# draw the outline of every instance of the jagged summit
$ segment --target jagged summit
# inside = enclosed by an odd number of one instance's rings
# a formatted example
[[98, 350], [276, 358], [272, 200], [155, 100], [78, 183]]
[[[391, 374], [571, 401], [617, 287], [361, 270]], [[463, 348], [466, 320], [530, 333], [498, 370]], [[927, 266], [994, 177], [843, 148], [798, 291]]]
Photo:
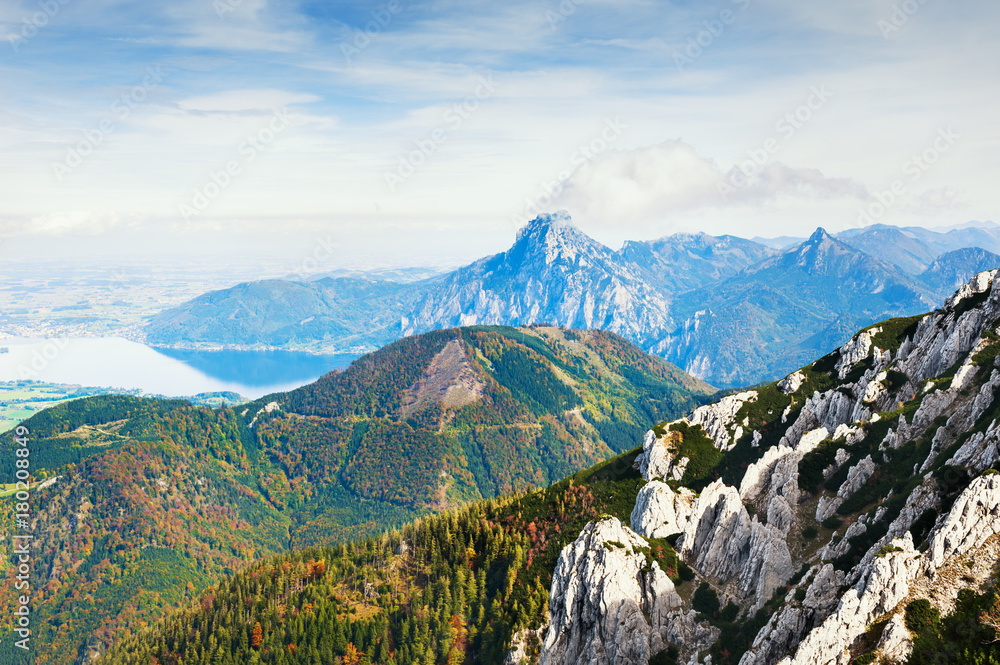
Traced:
[[611, 250], [588, 236], [575, 225], [567, 212], [562, 210], [549, 214], [542, 214], [532, 220], [518, 231], [515, 243], [504, 255], [513, 260], [528, 260], [537, 255], [544, 257], [545, 263], [552, 263], [561, 259], [573, 262], [583, 253], [611, 255]]
[[809, 238], [805, 244], [817, 244], [827, 239], [832, 239], [832, 238], [823, 227], [818, 227]]
[[810, 273], [834, 274], [857, 270], [863, 266], [870, 269], [875, 263], [873, 257], [859, 250], [828, 234], [824, 228], [818, 227], [810, 237], [798, 247], [788, 252], [785, 257], [794, 257], [794, 264]]
[[561, 210], [551, 213], [543, 213], [531, 220], [520, 229], [517, 234], [517, 238], [520, 239], [522, 235], [534, 235], [543, 234], [550, 230], [556, 230], [569, 227], [576, 229], [577, 228], [573, 222], [570, 214], [565, 210]]

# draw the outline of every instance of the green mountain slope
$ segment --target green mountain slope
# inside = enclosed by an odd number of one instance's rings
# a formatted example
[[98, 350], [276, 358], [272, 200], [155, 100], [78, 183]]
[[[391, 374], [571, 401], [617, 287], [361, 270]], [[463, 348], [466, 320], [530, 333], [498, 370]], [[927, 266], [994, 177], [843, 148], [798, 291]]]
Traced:
[[[503, 663], [512, 636], [521, 628], [538, 628], [558, 554], [587, 522], [609, 513], [627, 521], [641, 476], [633, 468], [637, 449], [541, 490], [513, 499], [490, 500], [442, 516], [426, 519], [379, 537], [332, 548], [307, 549], [262, 562], [208, 590], [177, 613], [148, 630], [123, 640], [100, 663], [109, 665], [279, 663], [360, 663]], [[693, 576], [666, 541], [652, 542], [650, 554], [682, 585]], [[258, 640], [253, 639], [257, 624], [261, 626]], [[364, 660], [352, 657], [356, 649]]]
[[[498, 495], [543, 486], [630, 447], [653, 422], [680, 414], [701, 403], [713, 389], [609, 333], [540, 328], [480, 328], [441, 331], [398, 341], [307, 387], [237, 407], [214, 410], [182, 402], [109, 396], [72, 401], [40, 413], [25, 423], [31, 439], [31, 471], [35, 479], [58, 477], [54, 484], [33, 494], [31, 532], [35, 537], [33, 624], [36, 635], [35, 663], [72, 663], [101, 652], [123, 631], [137, 631], [186, 598], [253, 561], [297, 547], [317, 546], [375, 534], [427, 514]], [[15, 594], [9, 536], [16, 532], [10, 512], [0, 518], [5, 566], [0, 596], [6, 618], [0, 625], [0, 645], [7, 644]], [[12, 434], [0, 438], [0, 478], [14, 478], [17, 458]]]

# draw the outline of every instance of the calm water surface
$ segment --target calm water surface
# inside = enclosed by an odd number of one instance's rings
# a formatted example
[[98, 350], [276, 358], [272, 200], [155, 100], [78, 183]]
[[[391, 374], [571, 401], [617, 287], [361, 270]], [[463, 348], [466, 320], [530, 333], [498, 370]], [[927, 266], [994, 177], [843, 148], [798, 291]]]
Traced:
[[88, 386], [140, 389], [148, 393], [172, 396], [187, 396], [205, 392], [232, 391], [249, 398], [256, 398], [270, 393], [290, 390], [312, 382], [329, 371], [346, 367], [357, 356], [344, 354], [322, 356], [286, 351], [188, 351], [155, 348], [120, 338], [73, 338], [69, 339], [14, 339], [0, 341], [0, 346], [8, 349], [8, 353], [0, 353], [0, 381], [30, 379], [55, 383], [67, 383]]

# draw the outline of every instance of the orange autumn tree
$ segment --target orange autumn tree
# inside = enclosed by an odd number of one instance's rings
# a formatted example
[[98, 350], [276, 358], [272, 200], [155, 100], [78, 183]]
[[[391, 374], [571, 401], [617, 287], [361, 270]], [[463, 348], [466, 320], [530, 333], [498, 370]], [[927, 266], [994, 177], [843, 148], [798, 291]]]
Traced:
[[358, 665], [364, 655], [364, 651], [359, 651], [353, 644], [349, 642], [346, 647], [342, 661], [344, 665]]
[[252, 633], [251, 640], [251, 644], [254, 649], [259, 649], [262, 644], [263, 640], [263, 636], [261, 624], [258, 621], [254, 626]]

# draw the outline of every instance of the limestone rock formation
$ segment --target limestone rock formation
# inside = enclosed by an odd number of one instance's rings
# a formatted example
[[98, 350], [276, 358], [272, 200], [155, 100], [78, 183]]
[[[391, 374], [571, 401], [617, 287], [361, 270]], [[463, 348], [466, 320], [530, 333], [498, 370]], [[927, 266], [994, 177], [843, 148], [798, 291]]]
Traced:
[[670, 614], [683, 605], [671, 581], [655, 562], [649, 565], [645, 555], [638, 549], [647, 545], [644, 541], [614, 518], [607, 518], [598, 522], [589, 524], [575, 541], [563, 549], [554, 573], [550, 603], [551, 623], [544, 641], [541, 659], [541, 665], [566, 665], [578, 663], [644, 665], [651, 656], [664, 649], [663, 632], [671, 620]]
[[649, 538], [664, 538], [670, 535], [683, 532], [690, 518], [695, 500], [695, 494], [690, 490], [682, 487], [677, 493], [663, 482], [655, 480], [641, 487], [631, 517], [631, 527], [636, 533]]
[[909, 590], [909, 583], [917, 573], [919, 566], [919, 553], [914, 550], [911, 538], [893, 540], [893, 546], [899, 549], [874, 558], [856, 586], [846, 592], [840, 601], [837, 610], [820, 625], [809, 632], [799, 645], [793, 657], [787, 657], [779, 661], [780, 665], [845, 665], [851, 659], [845, 652], [855, 639], [863, 634], [872, 621], [892, 609], [905, 598]]
[[740, 437], [736, 433], [741, 426], [736, 420], [736, 415], [745, 403], [749, 401], [756, 401], [758, 397], [757, 391], [751, 390], [724, 397], [718, 402], [695, 409], [691, 415], [682, 419], [690, 425], [700, 425], [714, 441], [717, 448], [724, 450], [731, 449]]
[[778, 382], [777, 386], [785, 395], [795, 393], [805, 381], [805, 376], [799, 369]]
[[737, 579], [740, 593], [758, 608], [766, 601], [777, 587], [785, 583], [794, 573], [784, 533], [772, 525], [766, 525], [751, 517], [741, 501], [738, 491], [718, 480], [707, 487], [700, 496], [682, 537], [678, 542], [681, 556], [693, 565], [698, 572], [725, 581]]
[[928, 564], [936, 568], [941, 566], [947, 558], [960, 555], [983, 544], [991, 536], [1000, 532], [1000, 475], [993, 474], [979, 477], [971, 483], [956, 500], [943, 525], [934, 532], [928, 553]]

